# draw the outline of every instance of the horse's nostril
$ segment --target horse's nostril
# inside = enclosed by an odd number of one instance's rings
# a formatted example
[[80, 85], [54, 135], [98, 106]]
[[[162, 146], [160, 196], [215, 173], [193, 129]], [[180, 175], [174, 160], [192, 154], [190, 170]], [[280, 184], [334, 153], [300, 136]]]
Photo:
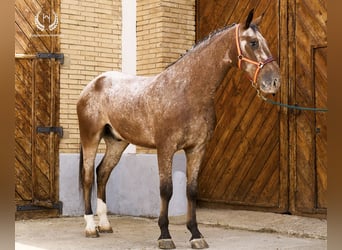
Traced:
[[273, 86], [276, 87], [277, 87], [278, 83], [278, 78], [275, 78], [273, 81]]

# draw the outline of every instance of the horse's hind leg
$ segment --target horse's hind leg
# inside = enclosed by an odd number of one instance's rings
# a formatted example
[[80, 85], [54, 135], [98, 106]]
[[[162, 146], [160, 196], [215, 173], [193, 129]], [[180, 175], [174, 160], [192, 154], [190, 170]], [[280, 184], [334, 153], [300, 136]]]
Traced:
[[99, 217], [99, 232], [104, 233], [109, 233], [113, 232], [112, 228], [108, 220], [107, 216], [106, 193], [106, 185], [110, 175], [113, 169], [119, 161], [122, 153], [129, 143], [122, 141], [118, 140], [111, 135], [106, 134], [104, 138], [106, 145], [106, 151], [105, 155], [103, 159], [97, 168], [97, 214]]
[[95, 225], [93, 213], [91, 205], [91, 192], [93, 184], [94, 178], [94, 162], [98, 145], [99, 140], [94, 140], [94, 143], [83, 143], [81, 147], [81, 157], [84, 158], [80, 161], [84, 164], [80, 164], [81, 170], [82, 181], [85, 212], [84, 218], [86, 223], [85, 233], [86, 237], [97, 237], [99, 236]]
[[191, 240], [190, 238], [191, 247], [195, 249], [201, 249], [209, 247], [207, 243], [204, 239], [198, 228], [196, 216], [196, 209], [197, 189], [197, 185], [198, 181], [197, 180], [199, 168], [201, 164], [204, 153], [204, 147], [195, 148], [190, 150], [186, 150], [187, 164], [187, 194], [188, 204], [187, 223], [187, 227], [192, 235]]
[[168, 150], [163, 151], [158, 149], [158, 162], [160, 182], [160, 191], [161, 203], [160, 214], [158, 222], [161, 232], [161, 234], [158, 240], [158, 244], [160, 249], [171, 249], [176, 248], [174, 243], [169, 232], [169, 228], [168, 211], [169, 203], [172, 196], [173, 191], [172, 180], [172, 157], [174, 153], [168, 152]]

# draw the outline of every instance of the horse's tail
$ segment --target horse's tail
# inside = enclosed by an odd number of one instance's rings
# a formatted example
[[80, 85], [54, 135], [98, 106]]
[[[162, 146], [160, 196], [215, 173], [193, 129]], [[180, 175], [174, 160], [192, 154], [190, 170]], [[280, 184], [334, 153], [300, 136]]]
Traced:
[[79, 190], [80, 192], [79, 191], [80, 195], [82, 190], [83, 176], [83, 151], [82, 146], [80, 146], [80, 151], [79, 166]]

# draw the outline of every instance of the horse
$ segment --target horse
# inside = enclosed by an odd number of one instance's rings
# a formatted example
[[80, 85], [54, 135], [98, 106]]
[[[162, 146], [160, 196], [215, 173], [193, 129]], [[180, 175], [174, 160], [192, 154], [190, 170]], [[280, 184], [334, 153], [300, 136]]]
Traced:
[[[279, 66], [272, 56], [265, 39], [261, 34], [258, 27], [263, 15], [253, 20], [254, 10], [251, 10], [244, 23], [233, 24], [220, 29], [192, 47], [187, 53], [159, 74], [147, 77], [130, 75], [112, 71], [103, 73], [95, 78], [82, 90], [77, 104], [80, 138], [80, 176], [82, 184], [85, 213], [84, 217], [86, 224], [85, 237], [99, 237], [99, 233], [114, 232], [107, 217], [106, 192], [106, 184], [112, 171], [119, 161], [122, 153], [130, 143], [141, 146], [156, 149], [160, 182], [160, 215], [158, 221], [160, 232], [158, 243], [160, 250], [176, 248], [169, 231], [168, 206], [173, 193], [172, 180], [172, 159], [175, 151], [184, 150], [186, 157], [186, 176], [187, 214], [186, 225], [191, 234], [190, 244], [195, 250], [209, 247], [199, 230], [196, 217], [197, 181], [199, 171], [208, 141], [211, 139], [216, 123], [214, 101], [215, 92], [232, 66], [243, 70], [250, 79], [254, 87], [266, 94], [275, 94], [280, 86]], [[105, 141], [106, 149], [103, 159], [96, 168], [97, 184], [97, 213], [99, 220], [98, 227], [95, 223], [91, 203], [91, 192], [94, 181], [94, 162], [100, 139]]]

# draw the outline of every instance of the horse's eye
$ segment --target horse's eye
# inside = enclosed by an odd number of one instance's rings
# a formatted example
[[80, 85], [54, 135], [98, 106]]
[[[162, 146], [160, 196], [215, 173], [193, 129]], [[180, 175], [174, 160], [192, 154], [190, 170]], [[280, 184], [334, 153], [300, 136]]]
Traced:
[[250, 40], [250, 45], [252, 48], [253, 49], [257, 49], [259, 46], [259, 44], [257, 40], [252, 40], [251, 42]]

